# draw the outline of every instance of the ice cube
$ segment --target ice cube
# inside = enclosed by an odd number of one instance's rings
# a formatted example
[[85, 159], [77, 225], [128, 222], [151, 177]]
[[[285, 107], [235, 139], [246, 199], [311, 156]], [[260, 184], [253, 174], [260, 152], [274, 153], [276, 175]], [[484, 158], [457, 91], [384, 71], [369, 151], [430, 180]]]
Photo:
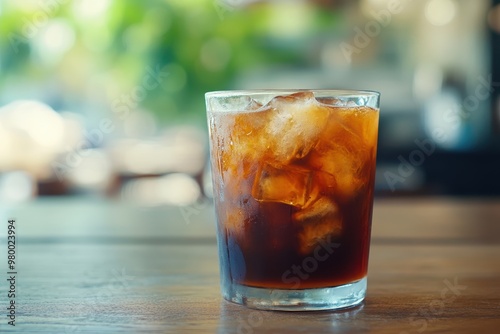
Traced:
[[254, 111], [259, 109], [263, 107], [263, 104], [253, 99], [251, 99], [247, 106], [246, 106], [244, 110], [249, 111]]
[[316, 100], [321, 103], [327, 106], [345, 106], [345, 101], [342, 101], [342, 100], [330, 97], [316, 97]]
[[252, 195], [257, 201], [274, 202], [278, 202], [287, 204], [301, 208], [306, 205], [309, 199], [310, 186], [311, 182], [311, 171], [306, 170], [295, 166], [276, 166], [266, 163], [259, 170], [255, 179], [252, 191]]
[[342, 232], [342, 221], [339, 210], [338, 205], [329, 198], [327, 197], [321, 197], [309, 206], [298, 211], [293, 214], [293, 218], [296, 223], [300, 224], [300, 230], [298, 235], [299, 251], [303, 254], [307, 254], [311, 253], [321, 240], [325, 240], [332, 237], [334, 238], [340, 236]]
[[237, 111], [238, 112], [246, 110], [254, 110], [249, 108], [249, 106], [253, 106], [255, 101], [248, 95], [242, 95], [240, 96], [227, 96], [223, 98], [222, 97], [214, 98], [207, 98], [208, 109], [215, 112], [233, 112]]
[[315, 220], [320, 219], [329, 215], [338, 216], [338, 207], [333, 201], [326, 197], [321, 197], [309, 206], [305, 207], [301, 210], [297, 211], [293, 214], [293, 220], [300, 222], [306, 222]]
[[216, 113], [212, 115], [213, 121], [211, 124], [212, 140], [214, 144], [213, 149], [220, 161], [220, 170], [226, 171], [229, 170], [235, 175], [246, 178], [256, 171], [256, 160], [261, 160], [266, 150], [267, 145], [264, 128], [268, 121], [270, 111], [261, 108], [261, 110], [235, 113]]
[[347, 199], [352, 197], [365, 183], [364, 173], [372, 155], [368, 148], [357, 133], [351, 128], [344, 118], [341, 111], [338, 113], [332, 113], [331, 118], [324, 131], [324, 136], [318, 140], [317, 144], [311, 151], [307, 158], [307, 164], [314, 170], [322, 171], [334, 177], [335, 179], [335, 188], [334, 193], [339, 195], [339, 199]]
[[226, 117], [222, 114], [214, 113], [209, 115], [209, 125], [212, 147], [212, 157], [215, 171], [220, 175], [229, 167], [225, 164], [230, 157], [229, 152], [229, 146], [231, 134], [231, 130], [234, 126], [235, 121], [234, 117]]
[[315, 144], [329, 117], [329, 110], [318, 102], [315, 98], [313, 93], [305, 91], [285, 96], [279, 96], [274, 98], [266, 105], [272, 109], [272, 113], [266, 128], [267, 135], [266, 135], [276, 161], [284, 164], [296, 159], [300, 159], [306, 156]]
[[378, 120], [379, 114], [377, 110], [369, 107], [357, 107], [355, 108], [347, 108], [342, 112], [340, 113], [344, 121], [360, 138], [365, 146], [370, 147], [375, 147], [377, 140], [378, 124]]
[[366, 160], [365, 155], [368, 154], [364, 151], [349, 151], [345, 146], [338, 145], [331, 147], [324, 160], [323, 170], [335, 177], [337, 188], [335, 191], [341, 198], [350, 198], [362, 187], [365, 181], [363, 176], [366, 166]]

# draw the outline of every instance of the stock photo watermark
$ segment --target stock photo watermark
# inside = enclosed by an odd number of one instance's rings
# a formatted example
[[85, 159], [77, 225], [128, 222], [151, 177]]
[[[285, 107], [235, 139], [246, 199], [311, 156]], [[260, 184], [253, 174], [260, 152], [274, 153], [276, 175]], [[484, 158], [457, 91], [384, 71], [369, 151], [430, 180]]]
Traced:
[[208, 209], [212, 210], [212, 203], [209, 199], [205, 198], [200, 199], [192, 204], [185, 206], [180, 206], [179, 209], [183, 219], [184, 223], [188, 225], [193, 222], [193, 218], [206, 213]]
[[[397, 174], [391, 171], [387, 171], [383, 174], [390, 189], [394, 192], [398, 183], [404, 183], [415, 172], [417, 167], [423, 165], [427, 158], [435, 152], [436, 148], [436, 143], [430, 137], [423, 140], [416, 139], [414, 142], [418, 148], [411, 151], [407, 158], [403, 157], [403, 155], [398, 155], [399, 164], [397, 170]], [[442, 135], [441, 132], [436, 132], [435, 135]]]
[[308, 279], [312, 273], [318, 270], [320, 263], [325, 261], [334, 253], [336, 249], [340, 247], [339, 243], [332, 242], [330, 235], [327, 240], [319, 239], [318, 244], [314, 249], [311, 256], [305, 257], [300, 264], [293, 264], [290, 269], [284, 272], [281, 278], [283, 283], [287, 284], [291, 284], [291, 289], [296, 289], [300, 287], [300, 283]]
[[[397, 173], [390, 171], [385, 171], [384, 177], [391, 191], [394, 192], [398, 183], [404, 183], [415, 172], [418, 167], [422, 166], [425, 162], [436, 150], [437, 144], [446, 142], [448, 139], [445, 129], [441, 127], [437, 127], [433, 129], [430, 137], [422, 139], [415, 139], [414, 143], [417, 147], [408, 154], [407, 158], [400, 154], [398, 157], [399, 165], [398, 163]], [[455, 129], [459, 127], [462, 121], [470, 118], [472, 113], [479, 108], [480, 104], [490, 98], [497, 88], [500, 87], [500, 82], [493, 82], [491, 73], [487, 78], [482, 76], [478, 77], [478, 82], [474, 90], [474, 93], [469, 95], [463, 99], [461, 104], [445, 110], [442, 115], [443, 123], [448, 125], [450, 129]]]
[[[112, 269], [110, 275], [111, 273], [109, 280], [105, 286], [101, 288], [97, 294], [90, 299], [90, 308], [91, 312], [85, 318], [88, 320], [93, 320], [97, 318], [96, 314], [97, 315], [101, 313], [100, 305], [107, 303], [110, 298], [122, 295], [130, 288], [131, 282], [135, 281], [135, 276], [129, 275], [126, 272], [125, 268], [121, 268], [120, 270], [116, 269]], [[65, 327], [65, 333], [75, 333], [80, 332], [81, 328], [75, 325], [69, 325]]]
[[237, 319], [238, 324], [237, 329], [237, 334], [248, 334], [259, 333], [258, 328], [263, 325], [264, 319], [263, 312], [259, 311], [253, 310], [246, 317], [238, 316]]
[[414, 0], [391, 0], [387, 2], [387, 7], [378, 11], [371, 10], [370, 14], [373, 18], [373, 19], [365, 23], [363, 27], [358, 26], [354, 28], [355, 35], [351, 43], [344, 42], [340, 43], [339, 47], [343, 55], [347, 61], [351, 61], [353, 53], [357, 54], [361, 53], [363, 49], [369, 46], [373, 38], [377, 37], [382, 31], [385, 28], [391, 24], [393, 16], [401, 13], [407, 4]]
[[169, 76], [169, 72], [165, 68], [165, 66], [156, 65], [156, 68], [146, 67], [146, 74], [143, 78], [140, 84], [132, 88], [130, 92], [121, 94], [120, 97], [116, 98], [112, 101], [112, 111], [122, 120], [126, 118], [143, 100], [145, 100], [149, 92], [159, 87], [165, 80]]
[[444, 288], [441, 290], [439, 295], [418, 311], [411, 315], [408, 320], [411, 326], [415, 329], [411, 331], [402, 331], [398, 334], [409, 334], [413, 332], [422, 333], [427, 329], [432, 321], [437, 320], [438, 316], [442, 315], [445, 311], [446, 306], [455, 301], [467, 288], [467, 286], [459, 284], [457, 276], [452, 281], [448, 279], [443, 280]]
[[16, 294], [19, 294], [17, 290], [17, 278], [18, 274], [17, 261], [16, 228], [17, 224], [15, 219], [9, 219], [7, 222], [7, 248], [6, 252], [7, 256], [7, 273], [6, 271], [7, 279], [7, 291], [5, 296], [7, 303], [7, 323], [9, 326], [16, 327], [16, 308], [18, 308], [18, 304], [16, 304]]
[[226, 14], [233, 12], [238, 9], [240, 8], [244, 1], [245, 0], [214, 0], [213, 5], [218, 16], [220, 20], [224, 20]]
[[[98, 127], [83, 133], [84, 139], [60, 158], [52, 162], [51, 166], [55, 176], [60, 181], [64, 180], [70, 170], [77, 167], [90, 152], [89, 149], [93, 147], [98, 147], [102, 145], [107, 135], [111, 134], [116, 128], [114, 122], [109, 118], [104, 118], [100, 120]], [[156, 65], [156, 68], [147, 67], [145, 71], [146, 73], [142, 79], [141, 83], [132, 88], [130, 92], [122, 94], [111, 102], [111, 111], [123, 122], [138, 106], [147, 96], [149, 92], [159, 87], [165, 80], [169, 74], [165, 66]]]
[[38, 34], [40, 30], [46, 27], [51, 17], [53, 17], [60, 7], [66, 3], [71, 2], [68, 0], [43, 0], [38, 2], [39, 7], [38, 10], [33, 13], [30, 18], [25, 17], [19, 34], [13, 32], [9, 34], [8, 39], [11, 46], [15, 53], [19, 53], [19, 46], [22, 44], [26, 44]]

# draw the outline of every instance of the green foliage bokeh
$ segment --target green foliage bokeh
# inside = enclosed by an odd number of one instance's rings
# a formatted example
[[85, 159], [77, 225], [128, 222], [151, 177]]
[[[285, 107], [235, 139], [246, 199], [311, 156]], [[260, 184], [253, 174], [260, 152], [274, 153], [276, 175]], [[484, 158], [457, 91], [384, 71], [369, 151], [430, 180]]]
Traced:
[[[74, 103], [86, 104], [90, 96], [81, 93], [91, 85], [101, 86], [92, 88], [99, 93], [95, 100], [103, 106], [103, 112], [111, 112], [112, 102], [120, 92], [128, 92], [139, 83], [148, 70], [162, 67], [168, 74], [160, 88], [148, 92], [147, 96], [138, 105], [153, 112], [164, 122], [204, 122], [204, 92], [234, 88], [235, 78], [252, 70], [275, 66], [286, 67], [308, 67], [308, 48], [317, 35], [323, 33], [336, 24], [335, 13], [309, 4], [309, 15], [303, 18], [308, 22], [299, 22], [303, 28], [296, 34], [280, 34], [275, 27], [281, 22], [296, 24], [287, 20], [287, 8], [292, 8], [291, 4], [278, 6], [272, 3], [259, 3], [244, 7], [232, 6], [242, 1], [202, 0], [109, 0], [109, 6], [101, 17], [94, 19], [83, 19], [75, 7], [75, 1], [49, 0], [45, 2], [32, 2], [30, 6], [21, 6], [12, 0], [0, 4], [0, 90], [16, 82], [21, 88], [24, 82], [34, 83], [43, 91], [47, 82], [54, 81], [61, 87], [59, 99], [61, 107], [70, 108]], [[37, 58], [33, 49], [34, 42], [49, 22], [61, 20], [74, 31], [74, 41], [70, 49], [54, 62], [44, 62]], [[207, 61], [213, 62], [213, 66], [207, 66]], [[89, 7], [94, 2], [87, 1]]]

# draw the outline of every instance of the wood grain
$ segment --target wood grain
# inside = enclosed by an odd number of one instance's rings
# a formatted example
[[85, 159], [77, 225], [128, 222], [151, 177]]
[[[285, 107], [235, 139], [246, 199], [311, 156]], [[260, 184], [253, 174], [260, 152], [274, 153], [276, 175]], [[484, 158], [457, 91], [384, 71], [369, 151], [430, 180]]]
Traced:
[[[3, 216], [16, 217], [19, 226], [18, 311], [16, 327], [7, 326], [5, 316], [0, 317], [0, 332], [45, 333], [399, 333], [497, 333], [500, 326], [500, 209], [500, 200], [459, 200], [439, 198], [432, 199], [378, 200], [375, 207], [367, 299], [361, 306], [349, 310], [333, 312], [268, 312], [253, 310], [221, 300], [212, 208], [208, 205], [200, 208], [187, 220], [179, 208], [156, 208], [147, 210], [123, 204], [81, 200], [36, 202], [10, 210]], [[0, 273], [5, 274], [5, 228], [0, 229]], [[0, 309], [4, 309], [5, 284], [0, 282]]]

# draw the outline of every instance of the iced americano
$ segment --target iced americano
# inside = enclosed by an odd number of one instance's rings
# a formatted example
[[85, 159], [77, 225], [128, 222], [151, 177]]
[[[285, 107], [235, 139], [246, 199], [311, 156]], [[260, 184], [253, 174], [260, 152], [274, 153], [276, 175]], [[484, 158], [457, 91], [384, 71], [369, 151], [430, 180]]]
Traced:
[[208, 108], [208, 118], [211, 141], [211, 157], [214, 185], [222, 284], [236, 283], [243, 286], [259, 288], [293, 290], [333, 287], [363, 279], [367, 273], [379, 114], [378, 109], [307, 91], [276, 96], [265, 104], [248, 96], [238, 102], [238, 110], [223, 110], [227, 107], [214, 105]]

